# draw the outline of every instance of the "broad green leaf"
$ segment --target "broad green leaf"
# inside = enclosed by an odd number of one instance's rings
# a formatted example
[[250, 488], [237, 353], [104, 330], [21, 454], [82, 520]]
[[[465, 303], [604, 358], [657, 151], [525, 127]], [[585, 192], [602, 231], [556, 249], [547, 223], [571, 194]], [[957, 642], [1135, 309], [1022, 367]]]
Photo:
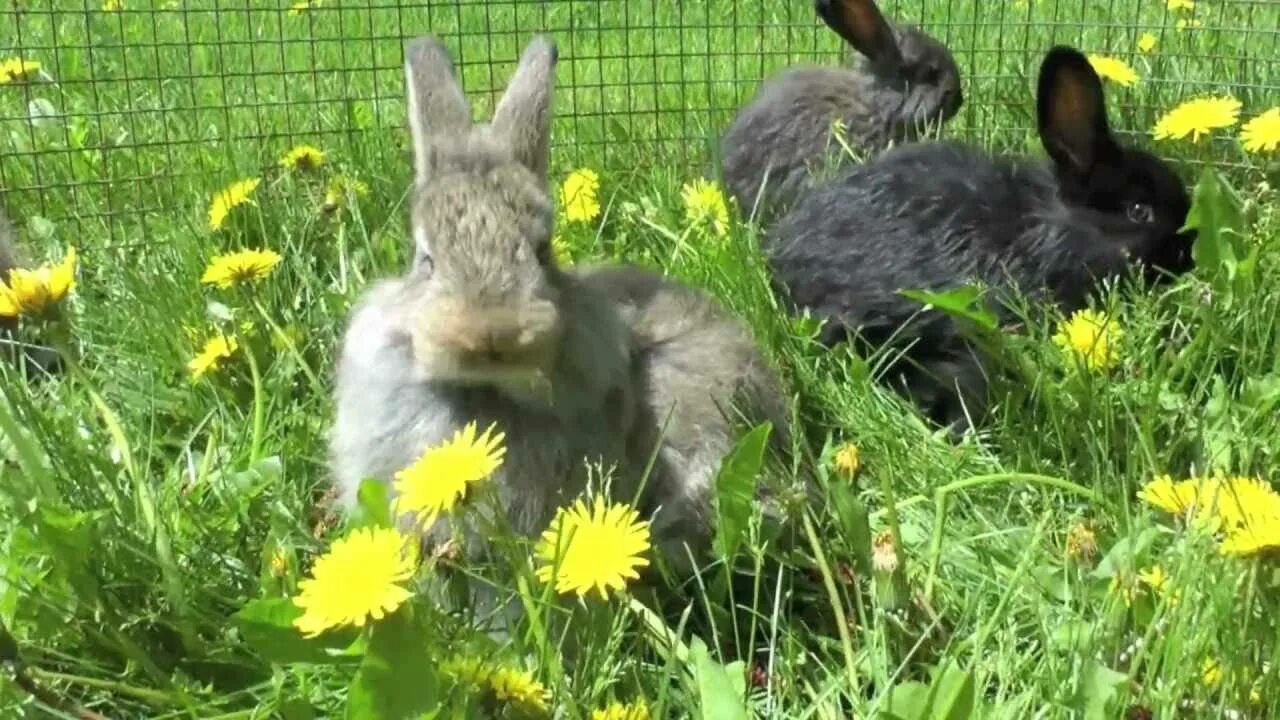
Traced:
[[727, 668], [714, 661], [709, 655], [706, 645], [699, 638], [694, 638], [691, 648], [691, 654], [695, 667], [701, 720], [748, 720], [749, 716], [744, 703], [744, 693], [734, 688], [744, 688], [744, 679], [741, 672], [736, 682]]
[[772, 430], [771, 424], [766, 422], [756, 427], [741, 438], [722, 463], [716, 478], [716, 506], [717, 510], [716, 547], [722, 558], [731, 558], [737, 550], [746, 532], [754, 504], [757, 479], [763, 463], [769, 435]]
[[1090, 578], [1101, 579], [1109, 579], [1121, 569], [1131, 572], [1136, 571], [1137, 558], [1141, 558], [1162, 530], [1155, 526], [1148, 526], [1136, 534], [1128, 536], [1117, 541], [1089, 574]]
[[387, 484], [371, 479], [366, 479], [360, 485], [357, 498], [358, 504], [353, 520], [353, 527], [392, 527], [388, 489]]
[[233, 615], [233, 620], [245, 642], [267, 661], [280, 664], [298, 663], [335, 664], [351, 662], [352, 658], [328, 651], [345, 648], [351, 644], [356, 634], [355, 630], [331, 631], [316, 638], [307, 638], [291, 623], [303, 613], [289, 598], [276, 597], [255, 599]]
[[437, 660], [430, 633], [413, 618], [411, 605], [407, 605], [378, 621], [371, 629], [369, 645], [359, 670], [349, 689], [346, 717], [350, 720], [401, 720], [418, 717], [439, 707], [440, 700], [434, 669]]
[[1245, 246], [1243, 233], [1246, 226], [1242, 199], [1215, 168], [1206, 168], [1194, 188], [1192, 205], [1186, 220], [1185, 228], [1198, 231], [1193, 247], [1193, 258], [1197, 267], [1206, 269], [1215, 274], [1221, 273], [1221, 279], [1229, 283], [1235, 280], [1238, 274], [1246, 276], [1252, 271], [1253, 261]]
[[974, 322], [984, 330], [993, 331], [997, 329], [999, 324], [997, 316], [981, 304], [982, 289], [975, 286], [968, 285], [940, 292], [922, 290], [900, 290], [898, 294], [933, 307], [947, 314]]
[[946, 669], [939, 673], [933, 683], [934, 698], [930, 716], [933, 720], [967, 720], [973, 715], [975, 703], [975, 680], [972, 672], [960, 669], [950, 664]]
[[856, 570], [861, 577], [870, 577], [871, 569], [871, 535], [867, 508], [849, 483], [836, 479], [829, 483], [828, 495], [840, 523], [844, 539], [852, 547]]
[[887, 720], [927, 720], [931, 701], [931, 687], [916, 681], [908, 681], [892, 687], [880, 704], [881, 717]]
[[1082, 711], [1085, 720], [1110, 720], [1115, 717], [1115, 712], [1108, 712], [1109, 705], [1120, 689], [1128, 680], [1127, 675], [1115, 671], [1093, 659], [1088, 659], [1080, 678], [1080, 685], [1076, 699], [1078, 709]]

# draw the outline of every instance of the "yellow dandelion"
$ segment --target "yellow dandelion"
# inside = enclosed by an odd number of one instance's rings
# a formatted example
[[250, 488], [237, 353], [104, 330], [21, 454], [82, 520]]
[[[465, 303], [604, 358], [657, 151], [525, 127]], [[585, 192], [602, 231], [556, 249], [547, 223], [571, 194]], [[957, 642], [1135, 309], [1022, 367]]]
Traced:
[[1214, 129], [1227, 128], [1236, 125], [1241, 108], [1241, 101], [1229, 96], [1214, 96], [1194, 99], [1181, 104], [1161, 117], [1153, 131], [1155, 140], [1184, 138], [1190, 135], [1193, 142], [1198, 142], [1201, 136], [1207, 135]]
[[23, 82], [40, 72], [42, 67], [41, 62], [14, 57], [0, 61], [0, 85]]
[[650, 714], [647, 706], [641, 703], [635, 703], [625, 704], [614, 702], [604, 708], [592, 712], [591, 720], [650, 720]]
[[458, 681], [477, 686], [486, 686], [491, 672], [483, 660], [469, 656], [455, 656], [447, 659], [441, 663], [440, 668], [441, 673], [451, 677]]
[[118, 12], [124, 10], [124, 4], [123, 0], [104, 0], [102, 7], [102, 12]]
[[845, 443], [838, 448], [834, 457], [834, 463], [837, 470], [840, 474], [846, 477], [851, 477], [857, 473], [861, 466], [860, 459], [860, 452], [857, 446], [852, 443]]
[[411, 465], [395, 474], [393, 486], [396, 494], [393, 506], [394, 513], [401, 514], [412, 513], [423, 527], [431, 525], [439, 514], [449, 512], [465, 496], [472, 485], [488, 478], [501, 466], [506, 450], [503, 444], [505, 435], [501, 432], [494, 433], [496, 426], [492, 424], [477, 436], [477, 425], [474, 421], [468, 423], [450, 439], [425, 451], [422, 456]]
[[201, 283], [215, 286], [224, 289], [247, 282], [254, 282], [269, 277], [282, 258], [277, 252], [265, 249], [248, 249], [217, 256], [211, 260], [201, 278]]
[[566, 219], [571, 222], [589, 222], [599, 216], [600, 208], [597, 197], [599, 186], [599, 178], [596, 172], [587, 167], [573, 171], [564, 181], [561, 188], [561, 200]]
[[1154, 590], [1158, 592], [1162, 591], [1168, 582], [1168, 576], [1160, 565], [1156, 565], [1144, 570], [1140, 570], [1137, 574], [1138, 580]]
[[1140, 52], [1147, 54], [1152, 52], [1156, 48], [1158, 41], [1157, 37], [1153, 34], [1149, 32], [1144, 32], [1139, 38], [1137, 42], [1137, 46]]
[[1084, 562], [1089, 562], [1096, 556], [1098, 549], [1096, 535], [1089, 527], [1078, 522], [1069, 529], [1066, 540], [1066, 554], [1068, 558]]
[[1130, 87], [1136, 85], [1139, 79], [1137, 72], [1125, 62], [1117, 58], [1102, 55], [1090, 54], [1088, 60], [1099, 77], [1125, 87]]
[[1175, 482], [1168, 474], [1162, 474], [1154, 477], [1139, 490], [1137, 497], [1147, 503], [1170, 514], [1179, 515], [1185, 514], [1195, 501], [1196, 495], [1194, 483], [1187, 481]]
[[323, 165], [326, 158], [325, 152], [312, 146], [303, 144], [296, 146], [288, 151], [280, 158], [279, 163], [282, 167], [292, 170], [313, 170]]
[[309, 577], [298, 582], [300, 593], [292, 601], [305, 612], [292, 623], [307, 636], [313, 637], [333, 628], [348, 626], [362, 627], [371, 619], [375, 621], [394, 611], [413, 594], [401, 585], [411, 578], [414, 571], [417, 543], [391, 528], [360, 528], [334, 543], [328, 552], [317, 560]]
[[1065, 352], [1073, 353], [1081, 358], [1089, 370], [1106, 370], [1118, 362], [1117, 347], [1124, 335], [1123, 330], [1105, 314], [1091, 309], [1076, 311], [1069, 319], [1061, 323], [1053, 341]]
[[1245, 512], [1240, 523], [1228, 529], [1220, 547], [1221, 553], [1237, 556], [1250, 556], [1266, 553], [1280, 552], [1280, 500], [1266, 502], [1263, 506]]
[[1175, 24], [1175, 29], [1179, 32], [1183, 32], [1190, 29], [1197, 29], [1203, 27], [1203, 21], [1197, 18], [1179, 18]]
[[511, 668], [498, 668], [491, 672], [488, 678], [488, 686], [498, 700], [537, 711], [544, 714], [548, 713], [550, 694], [547, 688], [539, 682], [528, 672]]
[[637, 511], [624, 504], [610, 504], [597, 496], [590, 506], [580, 498], [571, 508], [560, 508], [535, 549], [535, 555], [544, 563], [537, 569], [537, 577], [544, 582], [554, 581], [556, 591], [562, 594], [574, 593], [581, 597], [595, 588], [603, 599], [607, 597], [607, 591], [624, 589], [628, 580], [639, 578], [637, 569], [649, 565], [649, 560], [642, 555], [651, 548], [649, 523], [639, 521]]
[[347, 206], [349, 197], [365, 197], [369, 191], [368, 185], [357, 179], [341, 175], [335, 175], [328, 181], [322, 207], [323, 212], [332, 212]]
[[1250, 152], [1274, 152], [1280, 145], [1280, 107], [1274, 107], [1247, 122], [1241, 129], [1241, 135], [1245, 149]]
[[723, 236], [727, 233], [729, 220], [727, 203], [723, 194], [717, 186], [699, 177], [691, 183], [685, 184], [682, 189], [682, 198], [684, 202], [686, 220], [692, 225], [709, 224], [716, 235]]
[[222, 335], [218, 335], [209, 339], [198, 354], [187, 363], [193, 381], [199, 380], [209, 373], [219, 368], [223, 361], [231, 357], [239, 348], [239, 344], [236, 338]]
[[1280, 497], [1267, 482], [1259, 478], [1217, 474], [1209, 478], [1198, 479], [1198, 494], [1206, 506], [1212, 508], [1219, 518], [1229, 527], [1241, 525], [1250, 513], [1267, 512], [1280, 507]]
[[1192, 11], [1195, 7], [1195, 0], [1166, 0], [1166, 6], [1169, 11], [1181, 11], [1179, 10]]
[[238, 206], [246, 204], [252, 204], [251, 196], [262, 180], [255, 178], [237, 181], [215, 194], [208, 211], [208, 225], [213, 230], [219, 230], [224, 224], [231, 211]]
[[1223, 672], [1220, 664], [1215, 658], [1206, 658], [1202, 665], [1202, 681], [1205, 686], [1211, 688], [1216, 686], [1222, 681]]
[[62, 261], [53, 265], [44, 265], [34, 270], [26, 268], [11, 268], [7, 279], [0, 276], [0, 317], [14, 318], [20, 316], [40, 317], [49, 313], [58, 306], [75, 286], [75, 273], [77, 265], [77, 253], [75, 247], [70, 246]]

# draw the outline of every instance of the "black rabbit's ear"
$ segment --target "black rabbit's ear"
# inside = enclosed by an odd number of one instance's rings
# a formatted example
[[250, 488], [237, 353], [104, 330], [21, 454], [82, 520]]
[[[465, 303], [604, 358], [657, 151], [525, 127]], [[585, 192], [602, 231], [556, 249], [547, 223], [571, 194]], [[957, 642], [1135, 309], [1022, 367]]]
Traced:
[[815, 0], [815, 10], [828, 26], [859, 52], [875, 63], [901, 66], [903, 59], [891, 26], [882, 14], [873, 0]]
[[1059, 167], [1081, 176], [1088, 175], [1097, 164], [1114, 158], [1120, 150], [1110, 132], [1102, 83], [1086, 57], [1072, 48], [1058, 45], [1049, 51], [1042, 62], [1038, 86], [1037, 107], [1039, 133], [1045, 150]]

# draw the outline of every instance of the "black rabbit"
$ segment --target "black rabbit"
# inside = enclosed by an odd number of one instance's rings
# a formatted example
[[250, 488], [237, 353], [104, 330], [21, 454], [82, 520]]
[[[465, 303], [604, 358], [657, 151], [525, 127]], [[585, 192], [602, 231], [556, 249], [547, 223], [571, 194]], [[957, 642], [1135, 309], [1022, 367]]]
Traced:
[[963, 104], [960, 71], [950, 52], [938, 41], [914, 26], [890, 24], [872, 0], [815, 0], [816, 13], [857, 52], [846, 67], [805, 66], [790, 68], [764, 82], [753, 99], [741, 110], [721, 140], [720, 151], [726, 188], [743, 210], [750, 213], [760, 194], [760, 208], [770, 214], [784, 211], [816, 175], [847, 157], [831, 136], [833, 122], [842, 121], [850, 147], [866, 155], [878, 153], [890, 144], [916, 140], [930, 123], [939, 124], [951, 119]]
[[1190, 205], [1187, 189], [1171, 167], [1151, 154], [1120, 145], [1110, 131], [1101, 81], [1085, 57], [1073, 48], [1056, 46], [1047, 53], [1041, 65], [1037, 97], [1038, 129], [1050, 162], [995, 156], [950, 141], [926, 142], [900, 146], [806, 193], [768, 235], [764, 247], [776, 278], [794, 303], [830, 320], [822, 339], [832, 345], [851, 331], [873, 346], [905, 347], [911, 366], [901, 373], [910, 395], [939, 423], [966, 422], [965, 406], [979, 413], [985, 408], [986, 378], [978, 358], [953, 321], [936, 311], [921, 314], [921, 304], [897, 293], [904, 289], [942, 290], [976, 280], [998, 291], [1016, 290], [1047, 300], [1066, 312], [1082, 307], [1100, 280], [1117, 277], [1136, 264], [1148, 281], [1191, 269], [1192, 232], [1181, 232]]

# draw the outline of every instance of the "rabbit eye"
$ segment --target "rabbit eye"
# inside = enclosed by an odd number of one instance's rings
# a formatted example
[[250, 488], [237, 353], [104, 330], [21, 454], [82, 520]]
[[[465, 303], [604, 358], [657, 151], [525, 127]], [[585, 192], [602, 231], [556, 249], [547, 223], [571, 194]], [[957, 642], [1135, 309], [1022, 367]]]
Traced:
[[1131, 222], [1139, 224], [1148, 224], [1154, 221], [1154, 210], [1150, 204], [1138, 202], [1129, 203], [1126, 209], [1126, 216]]
[[427, 253], [420, 250], [416, 252], [414, 260], [414, 271], [419, 274], [429, 275], [433, 270], [434, 265], [432, 257]]
[[941, 77], [941, 72], [938, 67], [930, 65], [922, 68], [919, 74], [918, 81], [923, 84], [930, 85], [937, 85]]

